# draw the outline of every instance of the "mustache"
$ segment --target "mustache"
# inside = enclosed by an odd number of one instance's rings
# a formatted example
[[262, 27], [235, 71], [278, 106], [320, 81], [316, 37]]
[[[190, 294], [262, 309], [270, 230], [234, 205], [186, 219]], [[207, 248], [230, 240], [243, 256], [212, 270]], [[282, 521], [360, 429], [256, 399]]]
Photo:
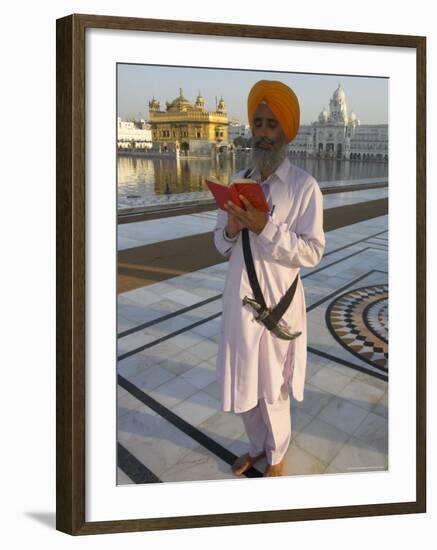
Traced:
[[266, 144], [274, 146], [275, 144], [276, 146], [276, 141], [271, 139], [264, 136], [259, 138], [254, 138], [254, 144], [256, 147], [262, 144]]
[[[263, 172], [267, 171], [272, 173], [279, 165], [287, 155], [288, 151], [288, 146], [285, 140], [278, 139], [274, 140], [264, 137], [253, 140], [252, 157], [252, 161], [255, 167]], [[263, 142], [273, 144], [271, 150], [262, 148], [264, 147], [257, 145]]]

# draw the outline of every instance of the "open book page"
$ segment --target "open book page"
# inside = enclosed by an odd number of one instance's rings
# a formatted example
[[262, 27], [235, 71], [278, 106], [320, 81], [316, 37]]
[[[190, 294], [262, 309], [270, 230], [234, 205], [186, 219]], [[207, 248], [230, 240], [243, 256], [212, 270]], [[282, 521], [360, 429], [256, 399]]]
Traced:
[[243, 178], [235, 180], [229, 185], [224, 184], [215, 179], [210, 177], [205, 180], [206, 184], [213, 195], [219, 208], [226, 210], [224, 206], [229, 199], [242, 209], [246, 209], [238, 195], [243, 195], [256, 209], [263, 211], [268, 211], [269, 208], [265, 198], [264, 193], [259, 183], [254, 180]]

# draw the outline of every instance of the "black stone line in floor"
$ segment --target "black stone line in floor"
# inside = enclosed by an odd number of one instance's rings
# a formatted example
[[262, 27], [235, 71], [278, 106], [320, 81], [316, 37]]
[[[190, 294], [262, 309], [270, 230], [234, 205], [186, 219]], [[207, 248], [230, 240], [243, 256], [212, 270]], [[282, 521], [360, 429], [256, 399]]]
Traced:
[[149, 483], [161, 483], [162, 481], [138, 459], [134, 456], [123, 446], [119, 443], [117, 443], [117, 465], [123, 472], [126, 475], [136, 484]]
[[[139, 388], [122, 376], [118, 374], [118, 384], [137, 399], [162, 417], [178, 429], [197, 442], [216, 456], [231, 466], [238, 457], [195, 427], [190, 424], [147, 394]], [[245, 472], [245, 476], [251, 478], [262, 477], [262, 473], [253, 467]]]
[[383, 242], [372, 238], [371, 240], [370, 238], [366, 241], [365, 242], [370, 244], [372, 244], [371, 245], [380, 247], [386, 249], [388, 249], [388, 242]]
[[161, 343], [178, 335], [194, 328], [218, 317], [223, 313], [219, 312], [189, 325], [155, 340], [144, 345], [124, 353], [117, 357], [118, 361], [126, 358]]
[[370, 245], [369, 248], [375, 251], [379, 251], [387, 253], [389, 249], [381, 247], [378, 245]]
[[374, 234], [363, 238], [338, 248], [331, 251], [327, 252], [324, 253], [323, 257], [325, 257], [345, 249], [355, 245], [361, 243], [378, 235], [380, 235], [387, 232], [387, 229], [382, 231]]
[[176, 311], [157, 318], [141, 324], [131, 328], [119, 333], [117, 336], [118, 339], [125, 337], [139, 331], [149, 327], [165, 321], [183, 314], [203, 306], [220, 298], [223, 294], [220, 294], [206, 299], [189, 306], [179, 309]]
[[364, 274], [354, 279], [321, 299], [307, 307], [306, 311], [308, 312], [314, 309], [323, 303], [337, 295], [339, 293], [353, 285], [368, 276], [379, 271], [377, 270], [370, 270]]
[[330, 354], [317, 349], [307, 345], [307, 350], [312, 353], [319, 356], [329, 360], [343, 365], [355, 370], [382, 380], [388, 382], [388, 376], [383, 373], [376, 371], [370, 370], [364, 367], [360, 366], [341, 358], [334, 356]]

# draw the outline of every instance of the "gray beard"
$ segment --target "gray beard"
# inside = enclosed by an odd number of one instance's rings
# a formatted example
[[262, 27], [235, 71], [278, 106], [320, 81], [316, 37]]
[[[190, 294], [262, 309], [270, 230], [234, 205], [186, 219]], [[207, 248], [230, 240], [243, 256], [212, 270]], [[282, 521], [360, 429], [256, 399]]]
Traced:
[[269, 175], [275, 171], [286, 157], [288, 153], [288, 144], [284, 142], [271, 150], [267, 150], [259, 148], [254, 145], [252, 147], [252, 162], [255, 168], [256, 168], [263, 174]]

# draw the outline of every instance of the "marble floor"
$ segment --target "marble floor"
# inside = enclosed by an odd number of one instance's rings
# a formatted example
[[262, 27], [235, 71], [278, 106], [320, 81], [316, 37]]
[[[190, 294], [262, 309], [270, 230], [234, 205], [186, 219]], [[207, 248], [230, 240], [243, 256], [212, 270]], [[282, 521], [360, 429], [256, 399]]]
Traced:
[[[117, 231], [118, 245], [118, 251], [168, 240], [212, 231], [215, 225], [218, 210], [212, 210], [193, 214], [122, 224], [118, 225]], [[325, 209], [341, 206], [361, 203], [388, 197], [388, 188], [372, 189], [358, 191], [340, 192], [334, 194], [324, 195], [323, 200]]]
[[[118, 298], [118, 484], [204, 480], [233, 478], [230, 465], [240, 453], [246, 452], [248, 443], [240, 415], [220, 411], [215, 373], [221, 311], [221, 298], [228, 262], [223, 262], [198, 271], [123, 293]], [[292, 439], [286, 458], [285, 475], [320, 474], [388, 469], [388, 380], [387, 361], [380, 362], [385, 353], [379, 347], [387, 334], [387, 302], [388, 266], [388, 217], [382, 216], [328, 232], [325, 256], [317, 268], [302, 270], [308, 316], [308, 359], [304, 401], [291, 401]], [[186, 217], [198, 228], [210, 227], [216, 217], [210, 212]], [[261, 477], [266, 462], [260, 461], [247, 477]], [[149, 236], [156, 239], [164, 233], [157, 231]], [[344, 320], [337, 311], [344, 311]]]

